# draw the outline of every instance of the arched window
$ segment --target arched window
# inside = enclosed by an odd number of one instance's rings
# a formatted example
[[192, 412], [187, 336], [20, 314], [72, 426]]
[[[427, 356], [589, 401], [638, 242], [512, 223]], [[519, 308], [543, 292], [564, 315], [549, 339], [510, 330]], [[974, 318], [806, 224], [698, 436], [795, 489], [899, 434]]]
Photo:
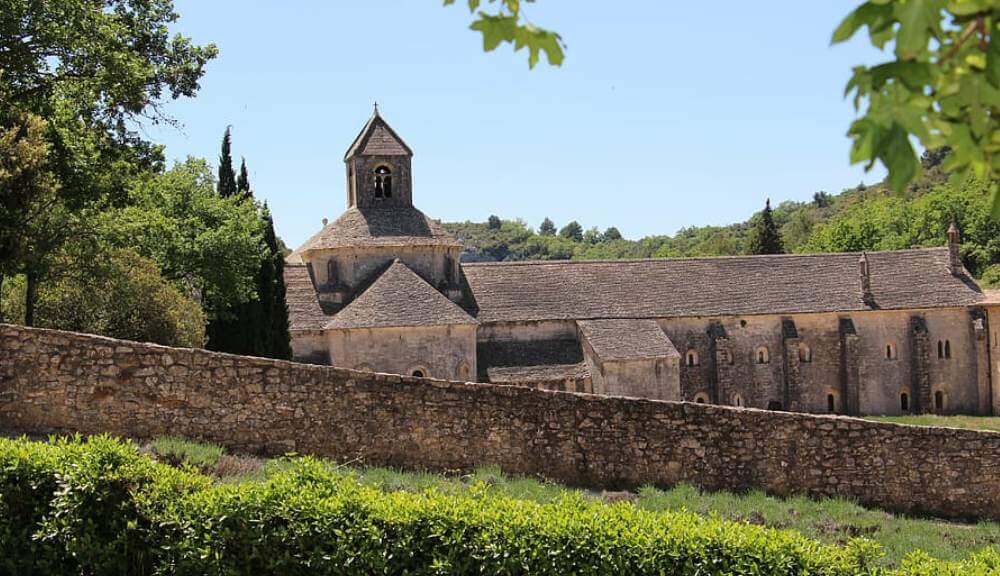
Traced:
[[836, 404], [836, 396], [833, 394], [827, 394], [827, 413], [835, 413], [837, 408]]
[[767, 347], [763, 346], [758, 348], [757, 348], [755, 356], [757, 364], [769, 364], [769, 352]]
[[335, 259], [331, 259], [327, 261], [327, 284], [331, 286], [337, 284], [337, 265]]
[[909, 412], [909, 398], [908, 393], [904, 392], [900, 394], [900, 407], [903, 412]]
[[939, 340], [937, 343], [937, 354], [939, 359], [943, 359], [944, 357], [944, 345], [943, 341]]
[[798, 353], [800, 362], [807, 363], [812, 362], [812, 355], [811, 348], [803, 343], [799, 345]]
[[939, 413], [944, 411], [945, 407], [945, 400], [944, 393], [939, 390], [934, 393], [935, 412]]
[[777, 400], [771, 400], [768, 404], [768, 410], [777, 411], [784, 410], [781, 402]]
[[415, 377], [421, 377], [419, 378], [425, 377], [425, 375], [423, 371], [419, 369], [413, 370], [413, 371], [411, 375]]
[[897, 349], [895, 344], [890, 342], [886, 344], [885, 349], [885, 358], [891, 360], [895, 360], [898, 356]]
[[373, 179], [374, 187], [374, 194], [375, 198], [390, 198], [392, 195], [392, 181], [391, 172], [389, 168], [383, 165], [378, 167], [374, 171]]
[[686, 357], [686, 363], [688, 367], [694, 367], [699, 365], [699, 359], [697, 351], [692, 349], [687, 352]]
[[951, 358], [951, 351], [950, 340], [945, 340], [944, 347], [944, 356], [947, 360]]
[[745, 406], [745, 402], [741, 394], [735, 393], [732, 398], [732, 405], [737, 407], [741, 407]]
[[694, 400], [696, 403], [705, 404], [709, 403], [709, 399], [707, 393], [703, 392], [700, 392], [695, 395]]
[[410, 375], [414, 377], [422, 378], [426, 377], [430, 377], [430, 373], [426, 367], [421, 365], [413, 366], [409, 371]]
[[471, 375], [471, 371], [469, 365], [466, 361], [463, 360], [459, 362], [456, 371], [456, 375], [459, 380], [465, 381], [469, 380]]

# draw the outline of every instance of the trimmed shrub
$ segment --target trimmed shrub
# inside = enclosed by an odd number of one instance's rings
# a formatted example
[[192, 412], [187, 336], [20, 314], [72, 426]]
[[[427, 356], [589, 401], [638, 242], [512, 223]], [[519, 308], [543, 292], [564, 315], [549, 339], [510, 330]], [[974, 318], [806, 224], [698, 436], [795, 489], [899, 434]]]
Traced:
[[[880, 574], [877, 545], [858, 539], [842, 547], [822, 545], [799, 534], [682, 513], [651, 513], [627, 504], [606, 505], [569, 494], [547, 504], [506, 497], [479, 483], [466, 495], [446, 495], [438, 491], [386, 493], [312, 458], [297, 459], [264, 481], [237, 484], [215, 483], [201, 474], [153, 462], [130, 443], [97, 436], [41, 443], [0, 439], [0, 566], [5, 574], [321, 574], [508, 574], [835, 575]], [[919, 574], [989, 574], [1000, 566], [997, 551], [986, 551], [962, 563], [941, 562], [918, 554], [909, 558], [901, 572]]]

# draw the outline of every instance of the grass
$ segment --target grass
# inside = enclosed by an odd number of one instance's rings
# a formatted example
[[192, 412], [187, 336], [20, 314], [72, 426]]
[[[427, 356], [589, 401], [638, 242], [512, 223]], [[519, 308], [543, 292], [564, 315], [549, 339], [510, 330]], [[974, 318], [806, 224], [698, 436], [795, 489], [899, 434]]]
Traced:
[[[855, 537], [865, 537], [883, 546], [886, 566], [897, 566], [905, 556], [918, 549], [940, 559], [959, 560], [987, 546], [1000, 546], [1000, 524], [995, 522], [959, 523], [927, 518], [912, 518], [863, 507], [849, 501], [837, 499], [813, 500], [803, 497], [775, 498], [758, 491], [742, 494], [727, 492], [703, 492], [689, 485], [682, 485], [667, 490], [650, 487], [642, 488], [637, 495], [628, 499], [640, 507], [652, 511], [688, 510], [699, 514], [782, 529], [791, 529], [825, 543], [842, 544]], [[411, 472], [379, 467], [341, 467], [331, 462], [330, 466], [346, 474], [352, 474], [362, 482], [387, 492], [435, 490], [450, 494], [461, 494], [474, 485], [483, 484], [516, 498], [544, 503], [554, 501], [571, 489], [549, 482], [530, 478], [507, 476], [498, 467], [482, 467], [469, 474], [438, 474], [426, 472]], [[264, 460], [227, 454], [222, 447], [175, 438], [161, 438], [148, 443], [144, 449], [155, 457], [174, 465], [191, 465], [226, 482], [260, 481], [289, 464], [287, 459]], [[621, 494], [578, 491], [588, 498], [616, 500]]]
[[1000, 432], [1000, 417], [974, 416], [965, 416], [961, 415], [945, 416], [927, 414], [925, 415], [888, 416], [869, 416], [864, 418], [875, 421], [924, 426], [933, 426], [963, 428], [988, 431]]

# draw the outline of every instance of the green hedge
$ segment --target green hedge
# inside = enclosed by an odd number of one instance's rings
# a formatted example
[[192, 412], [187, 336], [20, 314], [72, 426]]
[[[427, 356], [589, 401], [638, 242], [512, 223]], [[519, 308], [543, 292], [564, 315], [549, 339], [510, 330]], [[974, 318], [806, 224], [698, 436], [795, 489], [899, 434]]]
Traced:
[[[521, 574], [794, 575], [810, 574], [833, 575], [879, 574], [876, 546], [856, 540], [843, 547], [825, 546], [795, 533], [701, 517], [693, 514], [645, 512], [627, 504], [605, 505], [569, 495], [554, 504], [541, 504], [500, 496], [485, 486], [475, 487], [468, 496], [381, 492], [319, 461], [304, 458], [265, 481], [234, 484], [216, 483], [202, 475], [153, 462], [132, 444], [104, 437], [35, 443], [22, 440], [0, 440], [0, 570], [4, 574], [177, 574], [181, 575], [294, 574]], [[962, 564], [940, 562], [915, 554], [902, 571], [918, 574], [987, 574], [1000, 569], [1000, 553], [987, 551]]]

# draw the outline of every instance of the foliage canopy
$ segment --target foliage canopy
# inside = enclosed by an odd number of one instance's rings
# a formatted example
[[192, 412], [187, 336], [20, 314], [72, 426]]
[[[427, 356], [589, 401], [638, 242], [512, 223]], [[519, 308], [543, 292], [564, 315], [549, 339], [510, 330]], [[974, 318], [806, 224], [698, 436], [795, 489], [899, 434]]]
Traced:
[[992, 215], [1000, 220], [1000, 189], [997, 184], [1000, 171], [1000, 44], [996, 36], [1000, 28], [1000, 0], [869, 0], [847, 15], [833, 33], [833, 43], [846, 41], [863, 28], [867, 28], [870, 42], [881, 51], [892, 45], [893, 59], [875, 66], [857, 66], [846, 87], [861, 115], [850, 127], [849, 134], [853, 140], [851, 162], [864, 163], [869, 170], [877, 160], [889, 170], [888, 182], [894, 190], [901, 191], [919, 176], [920, 164], [909, 138], [914, 137], [928, 150], [948, 146], [952, 151], [944, 167], [960, 179], [972, 175], [986, 182], [993, 197]]

